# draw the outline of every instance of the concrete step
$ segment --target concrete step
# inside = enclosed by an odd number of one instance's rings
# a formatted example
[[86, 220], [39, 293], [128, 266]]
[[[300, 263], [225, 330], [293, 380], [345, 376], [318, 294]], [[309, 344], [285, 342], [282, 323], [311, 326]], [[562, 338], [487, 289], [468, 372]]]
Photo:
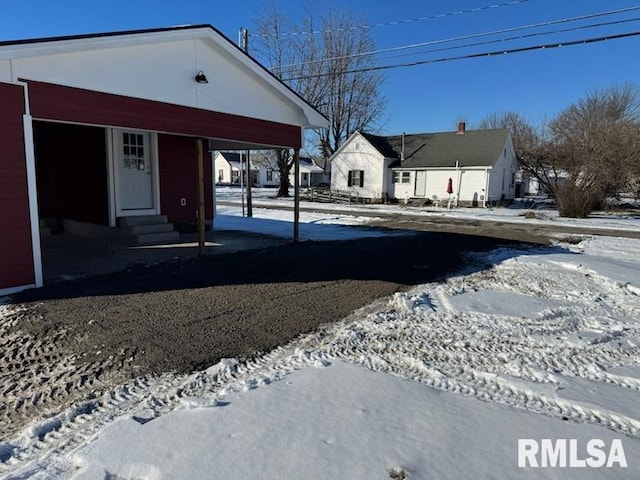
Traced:
[[171, 231], [172, 232], [155, 233], [143, 234], [135, 236], [137, 245], [144, 245], [166, 243], [174, 243], [179, 241], [180, 236], [179, 232]]
[[156, 233], [161, 233], [172, 232], [174, 228], [172, 223], [157, 223], [159, 224], [137, 225], [124, 227], [120, 228], [125, 235], [140, 235]]
[[147, 225], [162, 224], [168, 222], [166, 215], [146, 215], [142, 216], [119, 217], [119, 225], [122, 227], [127, 227]]

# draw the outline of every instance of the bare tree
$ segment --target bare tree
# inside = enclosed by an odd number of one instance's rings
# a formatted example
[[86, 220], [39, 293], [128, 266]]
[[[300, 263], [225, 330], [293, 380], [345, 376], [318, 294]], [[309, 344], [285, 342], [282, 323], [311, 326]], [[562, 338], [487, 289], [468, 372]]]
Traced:
[[569, 216], [587, 216], [593, 209], [602, 207], [607, 197], [628, 189], [638, 174], [640, 159], [640, 99], [637, 88], [627, 85], [593, 91], [561, 112], [549, 125], [550, 142], [554, 155], [554, 163], [566, 172], [568, 180], [555, 194], [561, 214]]
[[[365, 19], [356, 19], [346, 10], [328, 10], [319, 20], [310, 8], [299, 23], [293, 22], [281, 8], [272, 3], [257, 17], [255, 39], [256, 51], [263, 62], [270, 67], [271, 71], [326, 116], [331, 121], [328, 129], [314, 132], [316, 144], [324, 158], [330, 157], [354, 131], [370, 129], [384, 110], [386, 101], [379, 91], [384, 77], [377, 71], [372, 69], [376, 65], [370, 52], [376, 49], [367, 29], [361, 26], [367, 23]], [[278, 154], [281, 183], [278, 196], [288, 196], [289, 174], [292, 164], [290, 152], [280, 150]]]
[[604, 206], [606, 198], [625, 190], [632, 190], [640, 177], [640, 97], [635, 87], [625, 85], [591, 92], [561, 112], [545, 126], [537, 129], [533, 127], [518, 113], [510, 112], [488, 115], [480, 124], [480, 128], [510, 128], [521, 169], [538, 180], [541, 187], [553, 196], [562, 216], [583, 217], [595, 209]]

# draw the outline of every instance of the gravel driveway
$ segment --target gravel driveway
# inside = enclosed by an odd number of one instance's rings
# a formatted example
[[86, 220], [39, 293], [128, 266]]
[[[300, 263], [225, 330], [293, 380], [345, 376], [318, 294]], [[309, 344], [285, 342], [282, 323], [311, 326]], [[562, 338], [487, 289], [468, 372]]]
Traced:
[[138, 267], [108, 275], [58, 283], [14, 296], [11, 304], [0, 307], [0, 367], [0, 428], [3, 442], [29, 421], [60, 410], [74, 402], [100, 395], [113, 386], [132, 377], [172, 371], [185, 373], [207, 367], [226, 357], [249, 357], [258, 352], [267, 351], [323, 324], [339, 320], [377, 299], [417, 284], [436, 280], [459, 269], [464, 260], [464, 252], [489, 250], [501, 245], [512, 245], [517, 242], [480, 236], [430, 232], [399, 236], [328, 242], [308, 242]]

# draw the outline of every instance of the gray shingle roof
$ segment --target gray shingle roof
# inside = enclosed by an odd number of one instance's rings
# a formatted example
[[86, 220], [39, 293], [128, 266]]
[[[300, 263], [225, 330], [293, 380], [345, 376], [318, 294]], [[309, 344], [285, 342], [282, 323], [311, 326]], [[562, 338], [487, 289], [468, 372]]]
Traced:
[[491, 167], [502, 152], [509, 133], [507, 129], [465, 131], [464, 135], [453, 132], [410, 134], [404, 135], [405, 155], [404, 161], [400, 161], [402, 146], [402, 135], [383, 137], [367, 134], [362, 135], [386, 158], [393, 158], [397, 159], [390, 167], [395, 168], [438, 168], [455, 167], [457, 160], [460, 167]]

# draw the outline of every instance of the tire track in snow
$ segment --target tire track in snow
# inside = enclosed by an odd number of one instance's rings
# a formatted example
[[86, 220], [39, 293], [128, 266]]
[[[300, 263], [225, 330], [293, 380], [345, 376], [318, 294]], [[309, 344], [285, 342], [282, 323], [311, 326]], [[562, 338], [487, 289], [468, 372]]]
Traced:
[[[357, 312], [342, 322], [323, 327], [284, 346], [245, 361], [225, 360], [207, 370], [188, 376], [145, 377], [125, 384], [105, 395], [36, 426], [12, 444], [0, 469], [28, 471], [34, 464], [59, 466], [60, 479], [72, 470], [72, 465], [63, 463], [69, 453], [117, 418], [128, 417], [143, 423], [177, 408], [191, 408], [223, 402], [229, 392], [251, 390], [281, 379], [294, 370], [311, 366], [322, 367], [335, 360], [345, 361], [419, 382], [437, 389], [571, 421], [599, 425], [625, 435], [640, 438], [640, 419], [591, 403], [566, 399], [555, 392], [565, 379], [579, 378], [640, 392], [640, 379], [611, 373], [606, 370], [620, 366], [640, 364], [640, 301], [624, 286], [574, 268], [527, 259], [512, 258], [488, 270], [448, 279], [445, 283], [423, 285], [408, 293], [398, 294]], [[455, 297], [477, 291], [498, 291], [563, 302], [529, 316], [520, 317], [462, 310], [455, 306]]]

